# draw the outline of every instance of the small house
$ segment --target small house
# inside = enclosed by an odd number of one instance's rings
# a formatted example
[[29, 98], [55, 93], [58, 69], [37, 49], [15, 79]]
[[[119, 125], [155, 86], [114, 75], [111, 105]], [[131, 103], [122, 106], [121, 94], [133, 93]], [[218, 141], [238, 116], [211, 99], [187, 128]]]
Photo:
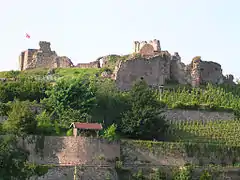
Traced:
[[73, 122], [70, 126], [71, 129], [73, 126], [73, 136], [75, 137], [79, 135], [86, 136], [98, 136], [99, 132], [99, 131], [103, 129], [102, 125], [98, 123], [85, 123], [77, 122]]

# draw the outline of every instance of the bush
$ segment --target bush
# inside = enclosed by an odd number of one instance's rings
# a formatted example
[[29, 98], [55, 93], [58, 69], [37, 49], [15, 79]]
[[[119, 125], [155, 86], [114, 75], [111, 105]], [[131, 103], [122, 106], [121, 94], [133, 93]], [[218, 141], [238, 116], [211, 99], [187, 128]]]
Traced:
[[66, 134], [68, 136], [73, 136], [73, 129], [69, 129]]
[[114, 124], [113, 124], [105, 130], [103, 136], [104, 138], [110, 141], [113, 141], [118, 139], [118, 137], [116, 133], [116, 128], [118, 127]]

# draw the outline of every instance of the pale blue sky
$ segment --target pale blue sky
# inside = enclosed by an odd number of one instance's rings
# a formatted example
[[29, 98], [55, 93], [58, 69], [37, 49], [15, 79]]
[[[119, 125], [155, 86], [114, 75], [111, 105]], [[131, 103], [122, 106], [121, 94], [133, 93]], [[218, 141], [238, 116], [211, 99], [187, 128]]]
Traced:
[[[111, 54], [126, 54], [132, 52], [134, 40], [144, 40], [159, 39], [163, 50], [167, 50], [171, 53], [178, 51], [184, 63], [189, 63], [194, 56], [201, 55], [203, 60], [214, 61], [219, 62], [222, 66], [224, 74], [231, 73], [236, 77], [240, 77], [240, 71], [238, 71], [240, 63], [240, 58], [238, 53], [240, 49], [240, 0], [66, 0], [42, 0], [38, 1], [28, 0], [1, 0], [0, 11], [0, 22], [1, 26], [0, 41], [1, 56], [0, 65], [0, 70], [9, 70], [18, 68], [18, 56], [22, 50], [30, 48], [38, 48], [38, 42], [41, 40], [50, 41], [52, 49], [56, 51], [59, 55], [65, 55], [72, 59], [73, 63], [93, 61], [100, 56]], [[31, 39], [25, 38], [25, 33], [31, 34]]]

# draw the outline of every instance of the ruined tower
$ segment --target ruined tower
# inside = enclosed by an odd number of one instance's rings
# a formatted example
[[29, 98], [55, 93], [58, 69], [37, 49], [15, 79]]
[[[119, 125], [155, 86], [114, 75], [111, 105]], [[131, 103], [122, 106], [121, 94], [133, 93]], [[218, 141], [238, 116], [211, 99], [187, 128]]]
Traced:
[[21, 53], [19, 57], [19, 67], [21, 71], [24, 70], [36, 68], [48, 68], [67, 67], [73, 67], [73, 64], [70, 59], [65, 56], [58, 56], [56, 52], [51, 50], [51, 43], [46, 41], [40, 41], [39, 44], [40, 49], [28, 49], [22, 52]]
[[[141, 50], [144, 49], [149, 49], [148, 52], [149, 55], [151, 50], [154, 52], [152, 53], [157, 52], [161, 52], [161, 50], [160, 41], [156, 39], [153, 40], [149, 41], [150, 42], [144, 41], [134, 41], [134, 53], [141, 53]], [[142, 50], [145, 52], [146, 52], [146, 50]]]

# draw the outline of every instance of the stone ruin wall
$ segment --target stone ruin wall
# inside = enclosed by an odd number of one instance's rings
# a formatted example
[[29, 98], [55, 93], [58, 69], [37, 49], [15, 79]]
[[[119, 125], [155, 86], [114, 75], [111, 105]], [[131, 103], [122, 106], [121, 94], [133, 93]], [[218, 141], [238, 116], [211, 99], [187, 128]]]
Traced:
[[129, 60], [125, 61], [127, 62], [122, 62], [119, 66], [119, 68], [116, 73], [116, 83], [118, 88], [122, 90], [126, 90], [130, 89], [132, 85], [136, 80], [140, 80], [142, 78], [146, 81], [148, 85], [155, 86], [159, 85], [159, 84], [163, 85], [165, 82], [165, 80], [170, 78], [170, 57], [168, 53], [164, 54], [163, 52], [163, 54], [158, 56], [152, 57], [148, 59], [142, 58], [137, 58]]
[[90, 138], [77, 136], [78, 137], [68, 136], [61, 136], [63, 137], [55, 136], [47, 136], [43, 137], [35, 136], [31, 136], [24, 140], [19, 141], [19, 145], [23, 147], [30, 152], [29, 161], [37, 164], [41, 164], [61, 166], [72, 166], [76, 164], [79, 165], [88, 165], [92, 166], [101, 164], [102, 165], [112, 166], [112, 162], [115, 162], [116, 158], [120, 158], [120, 147], [119, 142], [109, 142], [106, 140], [94, 138]]
[[[189, 65], [185, 65], [181, 60], [181, 58], [177, 52], [171, 55], [166, 51], [162, 51], [159, 40], [155, 39], [149, 42], [145, 41], [134, 41], [134, 47], [133, 54], [129, 56], [128, 60], [120, 61], [117, 63], [113, 74], [108, 74], [103, 76], [116, 80], [118, 88], [124, 90], [128, 90], [135, 81], [141, 78], [144, 78], [150, 86], [156, 86], [163, 85], [168, 80], [173, 80], [181, 84], [190, 84], [193, 86], [198, 86], [202, 84], [210, 82], [213, 83], [220, 84], [225, 82], [229, 84], [234, 84], [232, 75], [223, 76], [221, 65], [217, 63], [209, 61], [202, 61], [200, 56], [195, 57]], [[101, 68], [106, 66], [109, 56], [99, 58], [95, 61], [88, 63], [80, 63], [74, 66], [70, 59], [65, 56], [61, 57], [57, 56], [56, 52], [51, 50], [49, 42], [41, 41], [39, 43], [40, 49], [29, 49], [26, 51], [22, 52], [19, 58], [20, 69], [23, 70], [37, 68], [61, 68], [68, 67], [91, 68]], [[140, 57], [135, 56], [138, 53]], [[164, 53], [167, 57], [163, 57]], [[122, 59], [120, 55], [118, 59]]]
[[38, 68], [56, 68], [69, 67], [73, 67], [73, 64], [70, 59], [65, 56], [58, 56], [55, 51], [52, 51], [50, 45], [51, 45], [50, 42], [42, 41], [39, 42], [40, 49], [29, 49], [25, 51], [24, 51], [20, 54], [19, 59], [20, 70], [24, 70]]
[[97, 61], [95, 61], [88, 63], [80, 63], [75, 66], [75, 67], [84, 68], [100, 68], [100, 63], [97, 59]]
[[[233, 85], [233, 75], [228, 75], [227, 77], [223, 77], [221, 65], [215, 62], [207, 61], [202, 61], [200, 56], [194, 57], [190, 65], [186, 65], [181, 62], [181, 58], [178, 53], [174, 53], [174, 55], [170, 55], [167, 51], [161, 51], [160, 42], [157, 40], [153, 40], [148, 43], [145, 41], [140, 42], [135, 40], [134, 45], [134, 53], [140, 54], [141, 58], [136, 58], [134, 57], [116, 66], [113, 77], [116, 81], [117, 87], [122, 90], [129, 90], [134, 82], [143, 77], [150, 86], [157, 86], [162, 85], [168, 80], [173, 80], [181, 84], [190, 84], [194, 87], [206, 83], [221, 84], [226, 82]], [[167, 54], [167, 58], [165, 58], [161, 55]]]
[[141, 41], [134, 41], [134, 48], [133, 52], [135, 53], [139, 53], [144, 46], [146, 45], [150, 45], [152, 46], [154, 51], [156, 52], [160, 52], [161, 50], [160, 41], [156, 39], [150, 41], [149, 42], [145, 41], [143, 41], [139, 42]]

